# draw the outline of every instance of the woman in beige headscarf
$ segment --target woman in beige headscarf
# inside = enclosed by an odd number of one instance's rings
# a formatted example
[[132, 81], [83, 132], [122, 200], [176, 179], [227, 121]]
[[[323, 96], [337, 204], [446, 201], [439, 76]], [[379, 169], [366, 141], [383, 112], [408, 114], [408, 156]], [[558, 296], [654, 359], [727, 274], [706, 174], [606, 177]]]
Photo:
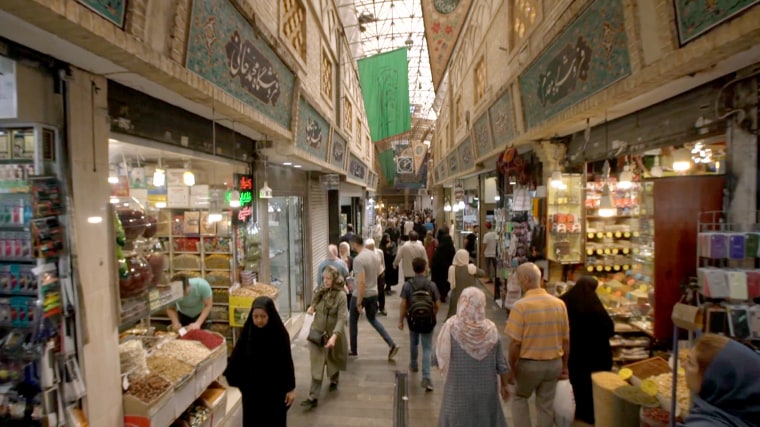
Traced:
[[448, 271], [448, 281], [451, 286], [451, 295], [449, 309], [447, 315], [448, 319], [457, 313], [457, 306], [459, 298], [463, 290], [476, 284], [476, 276], [486, 276], [485, 272], [469, 262], [469, 252], [465, 249], [461, 249], [456, 252], [453, 262]]
[[494, 323], [487, 318], [485, 313], [486, 299], [482, 291], [474, 287], [470, 287], [461, 292], [456, 315], [447, 320], [438, 335], [435, 354], [437, 365], [445, 379], [444, 394], [439, 419], [439, 427], [472, 426], [505, 427], [507, 426], [499, 395], [506, 401], [509, 396], [507, 384], [508, 365], [502, 349], [498, 331]]

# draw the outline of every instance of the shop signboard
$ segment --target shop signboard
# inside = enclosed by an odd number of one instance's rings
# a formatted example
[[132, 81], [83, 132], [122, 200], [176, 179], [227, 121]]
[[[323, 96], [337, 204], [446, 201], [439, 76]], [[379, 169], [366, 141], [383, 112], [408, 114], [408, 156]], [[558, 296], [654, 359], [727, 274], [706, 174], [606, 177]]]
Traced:
[[348, 173], [350, 178], [355, 181], [359, 181], [364, 183], [366, 179], [367, 169], [366, 165], [360, 160], [352, 153], [351, 153], [349, 157], [349, 169]]
[[257, 36], [250, 22], [243, 17], [230, 0], [193, 0], [192, 5], [192, 13], [189, 28], [186, 63], [187, 68], [220, 87], [236, 98], [258, 110], [286, 129], [290, 129], [292, 117], [291, 109], [295, 83], [294, 75], [261, 36]]
[[631, 69], [625, 27], [623, 0], [594, 0], [568, 28], [560, 34], [538, 58], [519, 78], [525, 122], [528, 129], [534, 128], [557, 114], [589, 97], [632, 73]]
[[453, 150], [450, 154], [447, 159], [448, 171], [448, 176], [456, 175], [459, 171], [459, 165], [458, 150]]
[[331, 164], [341, 170], [345, 169], [346, 152], [347, 148], [347, 142], [343, 137], [337, 130], [333, 130], [333, 135], [331, 145], [329, 160], [330, 164]]
[[336, 174], [328, 174], [320, 176], [320, 182], [323, 186], [325, 190], [338, 190], [340, 187], [340, 175]]
[[439, 173], [437, 174], [439, 175], [438, 182], [445, 180], [448, 175], [447, 174], [447, 163], [446, 159], [442, 159], [439, 163], [437, 168]]
[[3, 56], [0, 56], [0, 119], [16, 119], [18, 114], [18, 99], [16, 73], [16, 62]]
[[[234, 189], [240, 193], [240, 207], [233, 209], [232, 219], [234, 224], [242, 224], [247, 222], [253, 215], [254, 189], [254, 184], [253, 175], [243, 174], [234, 174], [234, 181], [235, 184]], [[228, 203], [230, 199], [231, 195], [228, 191], [226, 198]]]
[[[492, 146], [499, 147], [506, 145], [515, 137], [515, 121], [511, 93], [509, 90], [505, 90], [498, 100], [493, 103], [489, 108], [488, 116], [490, 124]], [[477, 121], [475, 127], [476, 138], [479, 142], [483, 131]], [[483, 156], [484, 152], [479, 152], [479, 156]]]
[[471, 140], [472, 139], [468, 138], [461, 143], [457, 149], [459, 154], [460, 164], [460, 171], [466, 171], [474, 168], [474, 158]]
[[76, 0], [105, 19], [111, 22], [120, 28], [124, 26], [125, 15], [126, 15], [127, 0]]
[[677, 21], [679, 40], [682, 45], [690, 42], [721, 23], [756, 4], [760, 4], [760, 0], [674, 0]]
[[330, 128], [327, 122], [305, 99], [301, 98], [299, 103], [298, 122], [298, 127], [296, 131], [296, 147], [302, 151], [320, 160], [325, 161], [327, 156], [328, 137]]
[[476, 158], [480, 158], [488, 154], [493, 149], [493, 145], [489, 123], [489, 116], [487, 110], [475, 121], [472, 132], [472, 137], [474, 142], [475, 156]]

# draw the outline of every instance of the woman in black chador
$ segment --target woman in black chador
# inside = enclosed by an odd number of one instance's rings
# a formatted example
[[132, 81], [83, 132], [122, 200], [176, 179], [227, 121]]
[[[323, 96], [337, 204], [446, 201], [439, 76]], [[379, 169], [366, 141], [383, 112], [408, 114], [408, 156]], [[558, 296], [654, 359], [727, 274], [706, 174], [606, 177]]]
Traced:
[[241, 335], [234, 349], [224, 374], [229, 384], [240, 389], [243, 402], [243, 427], [285, 427], [288, 410], [295, 400], [295, 377], [289, 335], [275, 307], [273, 300], [268, 297], [258, 297], [254, 302], [250, 313], [246, 321]]
[[609, 340], [614, 335], [614, 324], [596, 293], [598, 282], [595, 278], [588, 276], [583, 276], [577, 282], [574, 287], [561, 297], [566, 304], [570, 328], [569, 378], [573, 388], [576, 406], [575, 419], [594, 425], [594, 412], [592, 390], [591, 373], [599, 371], [609, 371], [612, 367], [612, 353]]

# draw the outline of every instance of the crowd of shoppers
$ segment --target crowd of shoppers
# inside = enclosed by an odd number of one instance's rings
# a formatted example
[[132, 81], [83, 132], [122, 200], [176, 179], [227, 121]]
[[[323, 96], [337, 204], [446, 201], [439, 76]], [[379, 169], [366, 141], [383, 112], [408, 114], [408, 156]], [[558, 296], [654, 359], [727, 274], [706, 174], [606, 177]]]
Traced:
[[[300, 403], [305, 410], [317, 408], [325, 374], [329, 379], [329, 392], [336, 391], [350, 356], [358, 356], [358, 320], [363, 315], [389, 347], [387, 358], [392, 362], [400, 348], [375, 316], [387, 314], [385, 298], [395, 285], [400, 285], [399, 330], [409, 329], [410, 373], [421, 372], [421, 387], [428, 392], [434, 391], [432, 369], [436, 366], [443, 378], [443, 396], [438, 423], [440, 427], [507, 426], [501, 400], [509, 401], [514, 426], [550, 427], [555, 425], [554, 404], [558, 381], [568, 378], [573, 388], [576, 420], [595, 425], [591, 374], [612, 369], [611, 337], [615, 327], [597, 294], [598, 280], [589, 276], [580, 277], [572, 288], [559, 298], [549, 294], [542, 286], [542, 272], [533, 262], [520, 265], [514, 274], [523, 296], [511, 307], [504, 332], [505, 341], [493, 322], [487, 318], [487, 299], [477, 280], [478, 275], [495, 279], [493, 239], [490, 223], [482, 243], [488, 274], [473, 264], [473, 241], [457, 252], [447, 226], [436, 229], [432, 219], [418, 214], [412, 221], [407, 217], [387, 217], [384, 227], [372, 227], [372, 238], [364, 240], [349, 228], [349, 239], [328, 247], [325, 260], [319, 265], [314, 297], [307, 311], [313, 318], [308, 334], [311, 369], [311, 384], [307, 398]], [[243, 397], [244, 425], [285, 426], [287, 412], [295, 400], [295, 379], [289, 337], [270, 298], [256, 298], [225, 373], [230, 385], [239, 387]], [[684, 364], [688, 386], [695, 396], [684, 426], [695, 427], [720, 426], [760, 427], [760, 355], [724, 336], [705, 334], [697, 342]], [[442, 304], [449, 304], [445, 323], [437, 328], [436, 321]], [[532, 421], [528, 399], [535, 399], [535, 417]], [[312, 334], [322, 339], [313, 342]]]

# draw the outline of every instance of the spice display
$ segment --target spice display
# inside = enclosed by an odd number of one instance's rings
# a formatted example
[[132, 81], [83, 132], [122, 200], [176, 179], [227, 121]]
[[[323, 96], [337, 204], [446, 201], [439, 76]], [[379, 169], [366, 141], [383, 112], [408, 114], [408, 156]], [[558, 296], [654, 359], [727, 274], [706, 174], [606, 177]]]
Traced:
[[260, 296], [266, 296], [270, 297], [274, 299], [278, 293], [278, 289], [271, 285], [259, 283], [254, 285], [241, 287], [235, 290], [231, 294], [234, 296], [238, 296], [254, 298], [254, 299]]
[[121, 370], [122, 374], [128, 374], [138, 376], [143, 376], [148, 374], [148, 368], [146, 362], [146, 352], [141, 341], [137, 339], [133, 339], [119, 345], [119, 350]]
[[[690, 393], [686, 383], [685, 376], [679, 374], [677, 377], [677, 405], [681, 414], [685, 414], [688, 410], [690, 405]], [[671, 397], [672, 383], [673, 378], [671, 373], [664, 373], [650, 378], [657, 386], [659, 394], [666, 398], [669, 401]]]
[[165, 343], [156, 353], [156, 355], [164, 356], [173, 358], [191, 365], [196, 366], [206, 359], [211, 354], [210, 350], [200, 343], [196, 341], [186, 340], [175, 340]]
[[670, 416], [669, 412], [664, 410], [660, 408], [642, 408], [641, 410], [640, 423], [642, 427], [664, 427], [669, 425], [670, 420]]
[[149, 374], [131, 381], [126, 394], [133, 396], [146, 403], [151, 403], [171, 387], [171, 384], [165, 379], [158, 375], [153, 374]]
[[646, 406], [654, 406], [659, 404], [659, 403], [656, 397], [647, 394], [639, 388], [634, 386], [622, 386], [614, 390], [615, 395], [626, 401], [637, 405]]
[[182, 339], [198, 341], [211, 350], [215, 349], [224, 343], [224, 338], [214, 333], [203, 330], [190, 330], [186, 334], [180, 338]]
[[159, 375], [166, 379], [173, 384], [177, 383], [182, 379], [193, 372], [193, 367], [188, 364], [166, 356], [153, 355], [147, 358], [147, 365], [151, 373]]
[[200, 404], [195, 403], [186, 411], [174, 425], [174, 426], [185, 427], [199, 427], [210, 417], [211, 413], [210, 409]]

